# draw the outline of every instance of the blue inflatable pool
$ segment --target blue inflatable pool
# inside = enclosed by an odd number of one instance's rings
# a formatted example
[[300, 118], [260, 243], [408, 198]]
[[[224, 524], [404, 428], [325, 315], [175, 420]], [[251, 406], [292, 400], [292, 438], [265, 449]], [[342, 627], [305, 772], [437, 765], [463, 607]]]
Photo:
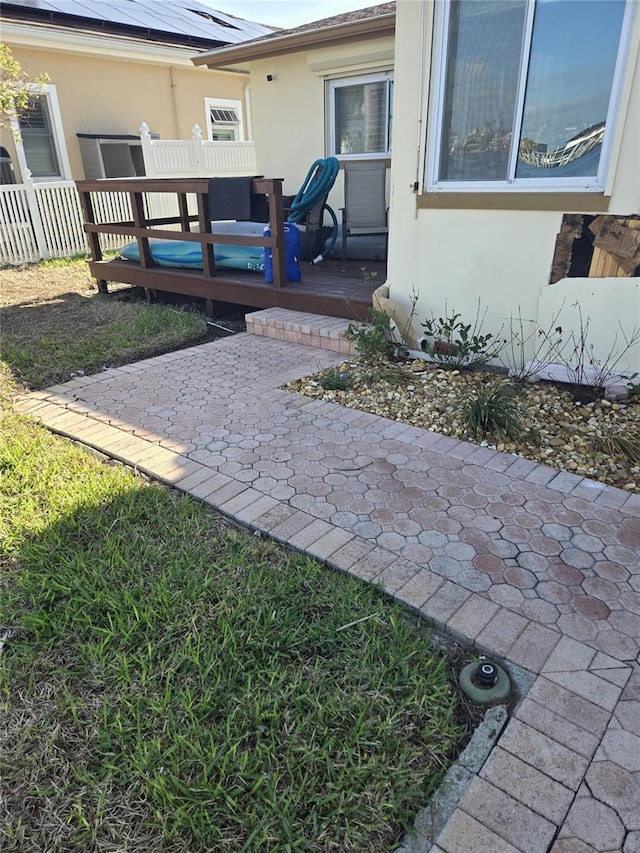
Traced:
[[[151, 238], [149, 243], [152, 259], [158, 266], [165, 267], [196, 269], [202, 269], [203, 265], [201, 247], [199, 243], [175, 240], [164, 240]], [[265, 268], [264, 248], [260, 247], [216, 244], [214, 250], [215, 265], [219, 269], [231, 269], [264, 272]], [[119, 250], [119, 257], [131, 261], [140, 262], [138, 243], [131, 243]]]
[[[263, 273], [267, 282], [273, 281], [271, 258], [271, 250], [258, 246], [214, 244], [214, 258], [217, 269], [243, 270]], [[148, 241], [153, 262], [161, 267], [196, 269], [203, 269], [201, 245], [195, 242], [179, 240], [165, 240], [152, 238]], [[299, 281], [301, 277], [300, 264], [300, 235], [296, 225], [288, 223], [284, 224], [285, 239], [286, 281]], [[243, 222], [214, 222], [212, 226], [213, 233], [219, 235], [230, 234], [248, 236], [267, 236], [271, 233], [265, 223]], [[139, 263], [139, 250], [137, 242], [128, 245], [119, 250], [119, 258]]]

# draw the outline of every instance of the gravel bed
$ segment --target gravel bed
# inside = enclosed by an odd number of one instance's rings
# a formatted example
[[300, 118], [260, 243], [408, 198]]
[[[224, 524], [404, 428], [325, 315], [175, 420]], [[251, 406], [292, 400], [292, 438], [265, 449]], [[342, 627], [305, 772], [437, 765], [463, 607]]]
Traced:
[[[518, 405], [526, 427], [518, 440], [502, 439], [488, 435], [477, 443], [575, 473], [631, 492], [640, 493], [640, 396], [635, 394], [625, 402], [615, 403], [600, 399], [590, 402], [579, 402], [565, 386], [548, 382], [518, 386]], [[510, 381], [504, 375], [485, 370], [447, 370], [420, 360], [408, 361], [394, 367], [410, 373], [405, 383], [378, 377], [380, 371], [357, 357], [334, 369], [336, 373], [346, 375], [349, 384], [347, 390], [327, 390], [321, 385], [326, 372], [302, 378], [286, 386], [287, 390], [357, 409], [461, 439], [470, 440], [460, 417], [464, 401], [479, 384]], [[602, 447], [602, 439], [623, 433], [635, 441], [635, 448], [626, 455], [615, 455]]]

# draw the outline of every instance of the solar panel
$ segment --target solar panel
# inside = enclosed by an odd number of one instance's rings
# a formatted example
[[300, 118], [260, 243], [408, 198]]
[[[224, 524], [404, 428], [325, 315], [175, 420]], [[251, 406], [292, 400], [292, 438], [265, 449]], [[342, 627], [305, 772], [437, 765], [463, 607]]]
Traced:
[[4, 14], [10, 13], [11, 8], [51, 14], [63, 22], [65, 17], [87, 21], [86, 26], [93, 29], [91, 21], [99, 31], [107, 25], [114, 27], [134, 28], [145, 33], [146, 37], [176, 36], [186, 39], [229, 44], [234, 44], [269, 34], [271, 29], [256, 23], [229, 16], [194, 0], [98, 0], [10, 0], [2, 3]]

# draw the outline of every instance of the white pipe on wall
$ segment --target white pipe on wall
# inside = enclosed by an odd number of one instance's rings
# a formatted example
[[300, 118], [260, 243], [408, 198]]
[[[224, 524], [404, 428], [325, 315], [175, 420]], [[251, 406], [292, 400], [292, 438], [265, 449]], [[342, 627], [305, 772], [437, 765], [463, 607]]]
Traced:
[[244, 105], [246, 121], [246, 139], [243, 141], [253, 141], [251, 105], [251, 85], [247, 84], [244, 88]]

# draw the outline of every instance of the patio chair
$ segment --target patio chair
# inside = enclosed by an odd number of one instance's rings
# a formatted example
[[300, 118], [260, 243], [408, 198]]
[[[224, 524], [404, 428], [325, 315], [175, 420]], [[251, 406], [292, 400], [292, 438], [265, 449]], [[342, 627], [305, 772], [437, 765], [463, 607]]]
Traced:
[[384, 257], [386, 261], [388, 240], [388, 225], [386, 199], [386, 163], [382, 160], [376, 161], [344, 161], [344, 201], [345, 205], [342, 209], [342, 268], [346, 270], [347, 250], [347, 241], [350, 236], [366, 236], [385, 235]]

